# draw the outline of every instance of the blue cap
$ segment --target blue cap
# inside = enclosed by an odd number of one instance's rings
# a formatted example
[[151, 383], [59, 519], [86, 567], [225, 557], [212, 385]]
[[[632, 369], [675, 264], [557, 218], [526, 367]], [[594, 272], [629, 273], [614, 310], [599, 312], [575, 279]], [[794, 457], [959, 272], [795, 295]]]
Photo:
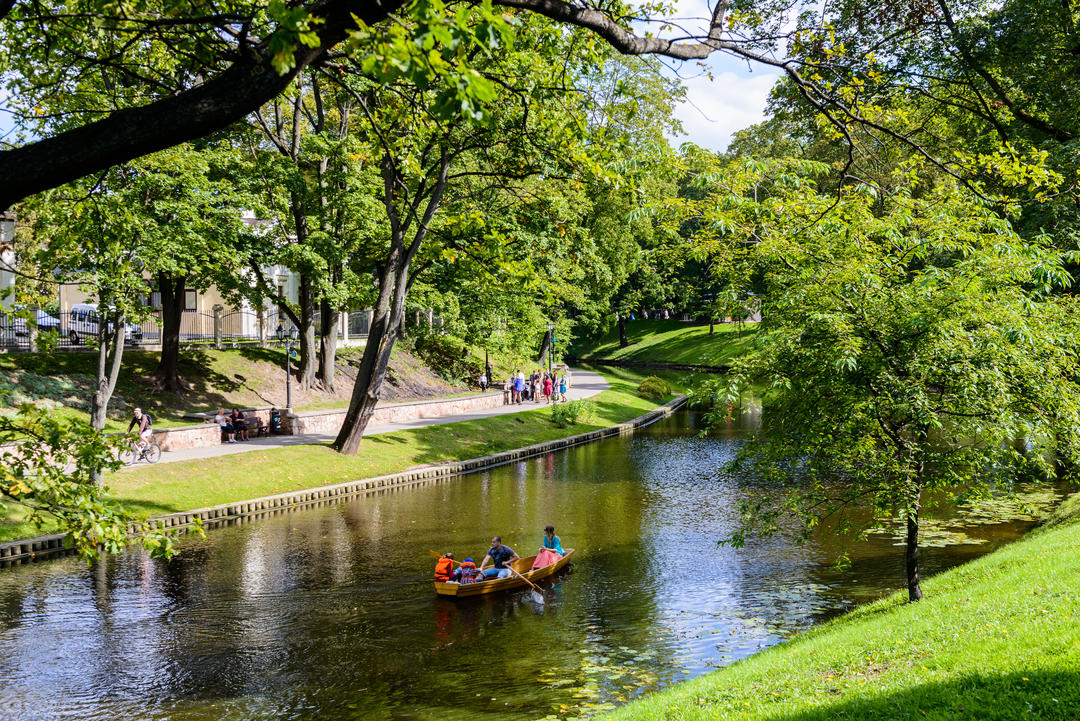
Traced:
[[473, 562], [474, 564], [474, 560], [471, 558], [467, 558], [466, 557], [465, 562]]

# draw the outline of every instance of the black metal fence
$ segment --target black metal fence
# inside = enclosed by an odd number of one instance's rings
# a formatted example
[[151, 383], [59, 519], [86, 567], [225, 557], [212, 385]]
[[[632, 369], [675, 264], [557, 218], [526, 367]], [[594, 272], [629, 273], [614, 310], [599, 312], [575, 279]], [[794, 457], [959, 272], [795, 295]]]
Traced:
[[[30, 350], [32, 332], [40, 336], [39, 347], [46, 344], [60, 348], [88, 348], [97, 336], [99, 326], [96, 314], [78, 310], [67, 313], [36, 312], [36, 322], [13, 314], [0, 313], [0, 350]], [[233, 311], [220, 313], [220, 321], [213, 313], [186, 311], [182, 314], [180, 326], [180, 342], [184, 344], [216, 343], [219, 334], [222, 343], [244, 343], [275, 342], [278, 324], [291, 329], [292, 321], [273, 308], [261, 315], [253, 311]], [[156, 311], [142, 321], [126, 323], [125, 342], [130, 346], [161, 344], [162, 333], [161, 312]], [[354, 311], [347, 314], [348, 337], [364, 337], [369, 333], [370, 311]], [[339, 324], [338, 334], [339, 340], [344, 334]]]

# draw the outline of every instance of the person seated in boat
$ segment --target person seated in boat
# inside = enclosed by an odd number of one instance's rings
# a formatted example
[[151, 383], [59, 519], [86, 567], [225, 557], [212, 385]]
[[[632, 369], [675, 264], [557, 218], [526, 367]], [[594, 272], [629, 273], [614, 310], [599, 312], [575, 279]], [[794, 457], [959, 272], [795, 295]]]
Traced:
[[561, 546], [561, 542], [558, 536], [556, 536], [554, 526], [549, 524], [545, 527], [544, 531], [545, 535], [543, 539], [542, 544], [539, 550], [542, 551], [546, 549], [551, 550], [561, 556], [565, 555], [565, 552]]
[[482, 579], [481, 573], [472, 558], [466, 558], [461, 564], [459, 569], [455, 574], [454, 580], [458, 581], [462, 585], [475, 583]]
[[[481, 563], [479, 570], [485, 578], [504, 578], [510, 576], [512, 572], [508, 564], [521, 559], [513, 549], [502, 544], [501, 537], [496, 536], [492, 538], [491, 547]], [[489, 561], [494, 565], [490, 568], [486, 568]]]
[[438, 559], [435, 569], [434, 577], [436, 582], [448, 582], [454, 577], [453, 562], [453, 553], [448, 552]]

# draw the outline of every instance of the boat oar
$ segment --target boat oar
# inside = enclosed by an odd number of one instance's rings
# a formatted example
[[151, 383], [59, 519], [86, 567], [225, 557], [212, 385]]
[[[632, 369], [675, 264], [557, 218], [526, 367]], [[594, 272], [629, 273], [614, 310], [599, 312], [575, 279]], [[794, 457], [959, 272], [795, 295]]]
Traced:
[[[443, 558], [444, 554], [441, 554], [433, 550], [429, 550], [429, 554], [433, 557], [439, 559]], [[453, 559], [450, 559], [453, 564], [461, 565], [461, 563]]]
[[510, 565], [505, 566], [533, 588], [530, 595], [532, 600], [536, 603], [543, 605], [545, 602], [543, 595], [538, 586], [537, 586]]

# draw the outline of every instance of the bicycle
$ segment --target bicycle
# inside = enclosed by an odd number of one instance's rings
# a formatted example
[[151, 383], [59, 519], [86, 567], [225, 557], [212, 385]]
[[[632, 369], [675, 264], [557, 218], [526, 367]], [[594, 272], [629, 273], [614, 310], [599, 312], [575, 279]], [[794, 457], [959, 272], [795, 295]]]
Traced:
[[139, 460], [144, 460], [150, 464], [156, 463], [160, 459], [162, 451], [159, 445], [153, 442], [148, 442], [145, 447], [140, 447], [138, 441], [134, 441], [131, 445], [120, 452], [119, 459], [126, 465], [132, 465]]

